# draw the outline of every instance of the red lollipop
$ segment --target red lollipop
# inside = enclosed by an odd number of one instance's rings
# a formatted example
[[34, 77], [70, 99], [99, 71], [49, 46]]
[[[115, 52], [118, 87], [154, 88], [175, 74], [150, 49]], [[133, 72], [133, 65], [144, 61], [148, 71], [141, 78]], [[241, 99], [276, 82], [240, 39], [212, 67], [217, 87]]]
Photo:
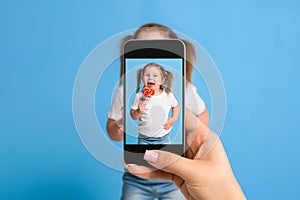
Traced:
[[154, 94], [155, 92], [152, 85], [147, 85], [149, 86], [145, 86], [142, 92], [143, 92], [143, 93], [147, 98], [151, 98]]

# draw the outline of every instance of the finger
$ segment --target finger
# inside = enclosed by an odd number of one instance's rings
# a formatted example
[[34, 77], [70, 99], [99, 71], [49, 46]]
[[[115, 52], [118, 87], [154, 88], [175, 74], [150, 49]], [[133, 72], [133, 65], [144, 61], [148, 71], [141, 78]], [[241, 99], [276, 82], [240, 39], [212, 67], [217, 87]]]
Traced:
[[166, 130], [169, 130], [171, 126], [169, 125], [167, 125]]
[[184, 180], [189, 179], [189, 176], [191, 176], [191, 172], [190, 170], [195, 167], [195, 165], [194, 160], [191, 160], [169, 152], [156, 150], [150, 150], [152, 151], [147, 150], [145, 154], [144, 159], [151, 165], [158, 169], [162, 170], [166, 172], [173, 173], [178, 176], [183, 178]]
[[150, 168], [145, 166], [141, 166], [134, 164], [129, 164], [126, 166], [129, 172], [133, 174], [142, 178], [150, 178], [153, 173], [154, 175], [157, 170], [157, 169]]
[[166, 128], [170, 125], [167, 123], [166, 123], [162, 126], [165, 128]]
[[144, 166], [141, 166], [133, 164], [128, 164], [127, 168], [129, 172], [133, 174], [142, 178], [154, 179], [159, 180], [159, 179], [166, 180], [172, 180], [172, 177], [170, 173], [155, 169]]

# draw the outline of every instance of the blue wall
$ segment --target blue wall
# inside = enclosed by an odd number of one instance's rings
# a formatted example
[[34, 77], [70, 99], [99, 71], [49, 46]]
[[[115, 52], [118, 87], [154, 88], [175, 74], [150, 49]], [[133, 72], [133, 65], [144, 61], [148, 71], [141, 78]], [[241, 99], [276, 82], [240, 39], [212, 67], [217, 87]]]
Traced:
[[[77, 71], [84, 59], [92, 49], [102, 41], [114, 34], [151, 22], [162, 23], [195, 39], [207, 50], [220, 70], [225, 85], [227, 96], [227, 114], [224, 128], [221, 137], [236, 176], [249, 199], [299, 199], [300, 162], [299, 133], [297, 128], [300, 97], [298, 88], [299, 84], [300, 64], [299, 56], [300, 48], [300, 25], [299, 2], [290, 0], [283, 1], [225, 1], [221, 2], [209, 1], [179, 1], [163, 0], [143, 1], [139, 0], [125, 1], [120, 0], [108, 1], [13, 1], [2, 2], [1, 8], [0, 57], [1, 74], [0, 83], [1, 94], [0, 117], [0, 148], [0, 199], [119, 199], [121, 192], [121, 172], [108, 168], [91, 156], [82, 144], [75, 129], [72, 114], [72, 90]], [[100, 123], [105, 123], [105, 118], [99, 118]]]

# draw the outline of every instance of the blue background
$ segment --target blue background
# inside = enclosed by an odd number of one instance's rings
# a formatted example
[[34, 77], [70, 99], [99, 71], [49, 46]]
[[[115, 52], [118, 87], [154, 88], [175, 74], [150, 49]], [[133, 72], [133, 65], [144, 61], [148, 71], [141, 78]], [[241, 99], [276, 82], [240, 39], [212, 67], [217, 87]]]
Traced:
[[[126, 69], [125, 73], [127, 74], [126, 83], [127, 92], [126, 93], [127, 97], [127, 101], [124, 102], [127, 108], [126, 115], [126, 119], [123, 124], [126, 124], [126, 144], [138, 144], [138, 130], [137, 132], [139, 120], [133, 120], [129, 113], [132, 104], [136, 94], [137, 85], [136, 80], [137, 70], [144, 68], [144, 66], [150, 63], [156, 63], [162, 66], [166, 70], [170, 71], [173, 75], [174, 79], [173, 80], [171, 89], [180, 107], [180, 110], [178, 118], [171, 128], [170, 133], [170, 138], [171, 144], [183, 144], [182, 135], [183, 134], [182, 127], [182, 114], [183, 116], [182, 107], [182, 98], [183, 94], [182, 92], [183, 82], [182, 78], [183, 70], [183, 59], [130, 59], [126, 58]], [[172, 108], [167, 115], [172, 116]], [[143, 83], [141, 82], [141, 86], [140, 92], [143, 88]], [[120, 67], [116, 67], [117, 71]], [[133, 85], [129, 84], [133, 83]]]
[[[223, 78], [227, 94], [227, 116], [221, 137], [236, 176], [249, 199], [299, 199], [300, 162], [299, 133], [297, 126], [299, 122], [299, 83], [300, 21], [299, 4], [296, 0], [276, 1], [189, 1], [179, 1], [163, 0], [143, 1], [139, 0], [125, 1], [117, 0], [105, 2], [97, 1], [12, 1], [1, 2], [0, 62], [1, 70], [0, 87], [1, 91], [0, 118], [1, 147], [0, 156], [0, 199], [119, 199], [121, 192], [121, 172], [110, 169], [96, 160], [86, 151], [77, 134], [72, 117], [72, 90], [77, 71], [87, 54], [99, 43], [114, 34], [151, 22], [158, 22], [188, 35], [198, 41], [209, 53], [218, 67]], [[102, 118], [99, 123], [104, 123]]]

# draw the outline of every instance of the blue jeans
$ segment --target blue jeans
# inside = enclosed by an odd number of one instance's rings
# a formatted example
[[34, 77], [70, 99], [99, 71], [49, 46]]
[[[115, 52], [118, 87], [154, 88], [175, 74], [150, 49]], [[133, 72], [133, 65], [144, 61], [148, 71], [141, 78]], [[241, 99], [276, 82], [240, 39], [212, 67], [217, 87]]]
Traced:
[[121, 200], [153, 200], [156, 198], [160, 200], [183, 200], [185, 199], [181, 192], [180, 191], [173, 183], [168, 181], [154, 180], [145, 179], [137, 177], [133, 175], [128, 172], [125, 172], [123, 176], [123, 182], [122, 195]]
[[[125, 172], [123, 176], [123, 184], [122, 195], [121, 200], [153, 200], [156, 198], [160, 200], [183, 200], [185, 199], [180, 191], [172, 182], [160, 180], [152, 180], [140, 178], [129, 173]], [[170, 144], [170, 139], [169, 134], [162, 137], [156, 138], [146, 136], [139, 134], [138, 140], [138, 144]]]
[[170, 138], [169, 134], [164, 135], [166, 136], [156, 138], [152, 137], [144, 136], [146, 135], [139, 134], [138, 139], [138, 144], [170, 144]]

